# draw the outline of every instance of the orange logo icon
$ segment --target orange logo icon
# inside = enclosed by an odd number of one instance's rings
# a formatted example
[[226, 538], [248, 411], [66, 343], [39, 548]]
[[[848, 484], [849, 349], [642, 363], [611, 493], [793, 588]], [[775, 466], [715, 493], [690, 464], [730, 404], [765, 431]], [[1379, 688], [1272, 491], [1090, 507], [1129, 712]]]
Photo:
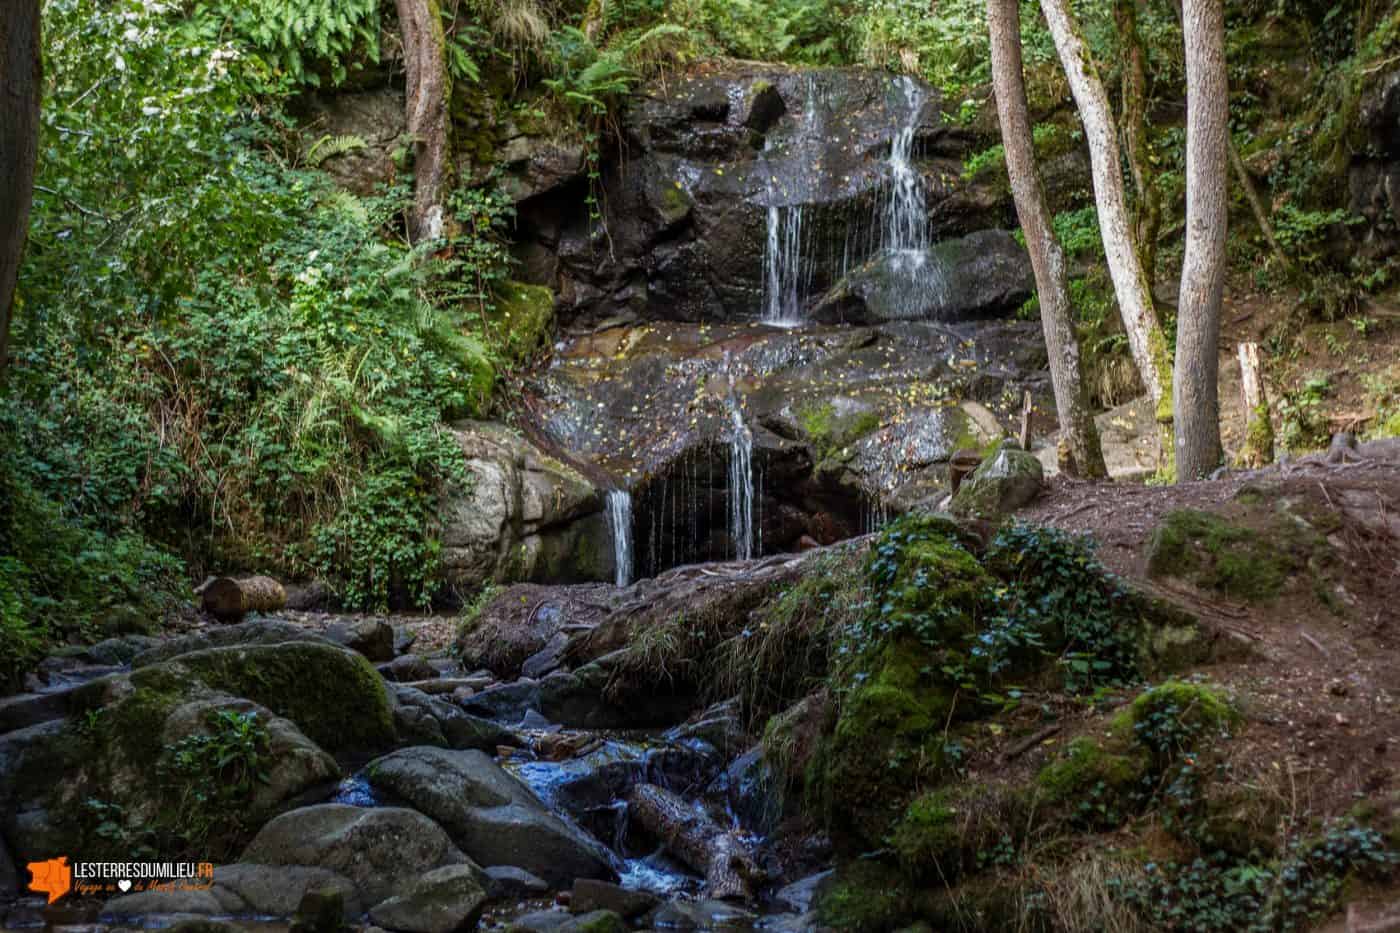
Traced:
[[52, 904], [70, 891], [72, 882], [67, 856], [45, 861], [28, 863], [27, 868], [32, 877], [30, 887], [33, 892], [48, 894], [48, 903]]

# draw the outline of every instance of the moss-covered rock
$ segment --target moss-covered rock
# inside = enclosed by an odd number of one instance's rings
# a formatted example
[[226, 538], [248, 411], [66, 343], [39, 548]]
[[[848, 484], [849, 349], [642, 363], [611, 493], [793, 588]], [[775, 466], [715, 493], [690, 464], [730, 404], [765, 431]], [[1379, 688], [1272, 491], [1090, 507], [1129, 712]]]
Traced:
[[1189, 580], [1200, 587], [1245, 600], [1260, 601], [1277, 597], [1291, 577], [1307, 570], [1310, 564], [1325, 560], [1328, 550], [1324, 536], [1296, 516], [1281, 514], [1266, 523], [1267, 532], [1213, 513], [1186, 509], [1169, 512], [1155, 530], [1148, 549], [1148, 573], [1152, 576], [1171, 576]]
[[831, 877], [820, 886], [814, 901], [814, 908], [819, 921], [826, 927], [851, 933], [881, 933], [897, 929], [918, 918], [920, 894], [894, 867], [873, 860], [861, 860], [839, 866]]
[[495, 310], [491, 313], [492, 324], [500, 339], [498, 343], [510, 363], [519, 364], [527, 362], [548, 339], [554, 316], [554, 294], [548, 287], [508, 281], [499, 290]]
[[1043, 467], [1034, 455], [1018, 449], [1009, 441], [1003, 441], [991, 450], [971, 476], [964, 480], [953, 499], [950, 509], [956, 514], [989, 519], [1000, 518], [1031, 502], [1039, 493], [1043, 482]]
[[912, 800], [891, 833], [891, 844], [906, 870], [912, 869], [919, 873], [950, 879], [957, 875], [962, 839], [952, 793], [947, 788], [921, 795]]

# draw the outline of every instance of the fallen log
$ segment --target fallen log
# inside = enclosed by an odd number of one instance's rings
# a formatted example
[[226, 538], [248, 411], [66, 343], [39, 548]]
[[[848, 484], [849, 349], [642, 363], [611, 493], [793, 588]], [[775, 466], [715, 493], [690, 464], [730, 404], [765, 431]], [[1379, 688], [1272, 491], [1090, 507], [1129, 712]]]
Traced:
[[266, 576], [255, 576], [241, 579], [226, 577], [216, 578], [203, 586], [201, 594], [203, 609], [221, 621], [236, 622], [249, 612], [269, 612], [279, 610], [285, 607], [287, 599], [285, 590], [279, 582]]
[[736, 831], [726, 829], [677, 794], [655, 785], [638, 783], [628, 794], [629, 816], [658, 838], [669, 852], [689, 867], [705, 875], [709, 897], [753, 899], [753, 882], [762, 880], [762, 873], [747, 845]]

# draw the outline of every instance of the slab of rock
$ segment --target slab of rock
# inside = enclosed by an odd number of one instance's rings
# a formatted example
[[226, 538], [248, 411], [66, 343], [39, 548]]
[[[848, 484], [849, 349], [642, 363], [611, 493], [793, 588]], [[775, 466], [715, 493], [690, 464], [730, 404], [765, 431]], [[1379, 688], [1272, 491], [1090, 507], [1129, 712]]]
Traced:
[[291, 917], [297, 910], [306, 892], [318, 889], [330, 889], [339, 893], [342, 900], [340, 923], [359, 917], [362, 910], [353, 884], [343, 876], [326, 869], [238, 863], [215, 868], [212, 887], [206, 890], [182, 891], [178, 890], [138, 892], [110, 899], [103, 907], [103, 915], [114, 917], [168, 916], [178, 914], [253, 914], [270, 917]]
[[349, 619], [334, 623], [326, 629], [325, 634], [329, 639], [361, 654], [373, 662], [389, 662], [395, 657], [393, 628], [385, 620], [369, 618]]
[[271, 865], [294, 865], [324, 868], [345, 876], [355, 885], [363, 903], [377, 903], [407, 888], [424, 874], [438, 867], [467, 863], [467, 859], [438, 824], [415, 810], [392, 807], [364, 809], [339, 804], [324, 804], [287, 812], [266, 824], [244, 851], [240, 861]]
[[400, 683], [406, 683], [438, 678], [438, 671], [425, 659], [417, 655], [407, 654], [398, 657], [389, 662], [378, 667], [379, 672], [388, 680]]
[[587, 834], [550, 813], [529, 788], [499, 767], [488, 755], [475, 750], [456, 751], [427, 747], [400, 750], [370, 763], [365, 772], [372, 786], [396, 796], [440, 823], [464, 852], [480, 865], [512, 865], [526, 870], [555, 885], [564, 886], [581, 877], [617, 880], [610, 853]]
[[410, 884], [404, 891], [370, 908], [370, 919], [380, 927], [404, 933], [453, 933], [474, 928], [488, 897], [486, 886], [488, 880], [474, 864], [467, 863], [442, 867], [428, 872]]
[[638, 918], [660, 904], [660, 898], [646, 891], [624, 889], [619, 885], [595, 879], [580, 878], [575, 881], [569, 906], [570, 911], [575, 914], [589, 914], [595, 911], [610, 911], [628, 920]]
[[236, 646], [268, 645], [297, 641], [334, 644], [321, 634], [291, 622], [275, 619], [258, 619], [230, 625], [209, 627], [190, 634], [166, 640], [136, 655], [130, 662], [134, 668], [152, 665], [186, 654], [209, 649]]
[[833, 874], [830, 869], [796, 881], [781, 888], [774, 894], [774, 904], [798, 914], [807, 914], [815, 897], [818, 886]]
[[465, 712], [455, 704], [406, 685], [393, 685], [391, 689], [395, 703], [393, 715], [395, 727], [402, 742], [414, 745], [433, 745], [457, 749], [493, 750], [501, 746], [518, 746], [523, 743], [513, 732], [489, 720]]
[[978, 468], [964, 480], [951, 503], [950, 509], [954, 514], [992, 520], [1003, 517], [1033, 501], [1043, 486], [1043, 466], [1034, 455], [1016, 448], [1008, 441], [1003, 441], [989, 453]]
[[485, 867], [484, 872], [489, 881], [488, 892], [493, 898], [504, 899], [526, 898], [543, 894], [549, 891], [549, 884], [537, 876], [516, 866], [500, 865]]

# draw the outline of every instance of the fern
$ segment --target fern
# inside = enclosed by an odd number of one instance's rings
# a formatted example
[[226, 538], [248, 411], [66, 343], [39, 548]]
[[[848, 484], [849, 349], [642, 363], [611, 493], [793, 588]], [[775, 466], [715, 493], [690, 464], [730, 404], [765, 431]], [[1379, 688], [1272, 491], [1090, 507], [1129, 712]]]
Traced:
[[327, 75], [332, 85], [340, 85], [348, 75], [348, 68], [357, 58], [372, 62], [379, 60], [379, 0], [202, 0], [194, 6], [192, 18], [211, 38], [229, 31], [256, 50], [276, 74], [280, 74], [299, 84], [319, 86]]
[[324, 135], [314, 143], [307, 152], [306, 159], [307, 164], [313, 167], [318, 167], [326, 161], [349, 152], [366, 149], [368, 145], [367, 140], [357, 135], [349, 134], [338, 136]]

